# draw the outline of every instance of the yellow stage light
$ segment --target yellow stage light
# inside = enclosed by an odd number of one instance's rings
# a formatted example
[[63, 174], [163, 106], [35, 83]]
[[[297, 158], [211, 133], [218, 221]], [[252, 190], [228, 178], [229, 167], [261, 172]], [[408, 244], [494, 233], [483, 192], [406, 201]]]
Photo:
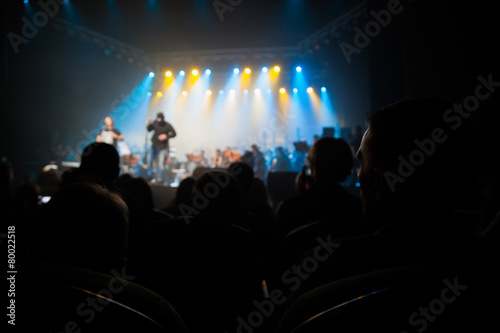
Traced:
[[183, 91], [182, 94], [183, 96], [187, 96], [188, 95], [187, 91]]
[[312, 93], [313, 92], [313, 88], [312, 87], [308, 87], [307, 89], [307, 93]]
[[158, 97], [162, 97], [162, 92], [158, 91], [157, 94]]
[[250, 74], [251, 72], [250, 68], [247, 68], [243, 71], [247, 74]]
[[280, 88], [279, 92], [282, 94], [284, 94], [286, 92], [285, 88]]
[[279, 66], [275, 66], [273, 70], [274, 70], [274, 72], [278, 73], [280, 71], [280, 67]]
[[170, 71], [168, 71], [165, 73], [166, 77], [171, 77], [172, 76], [172, 72]]
[[195, 76], [197, 76], [199, 74], [198, 70], [194, 69], [192, 71], [192, 75]]

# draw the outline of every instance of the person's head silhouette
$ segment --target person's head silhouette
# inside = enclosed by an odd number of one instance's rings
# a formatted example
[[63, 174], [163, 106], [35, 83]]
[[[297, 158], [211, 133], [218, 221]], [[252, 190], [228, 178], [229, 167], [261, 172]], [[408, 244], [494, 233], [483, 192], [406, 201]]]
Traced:
[[421, 99], [423, 100], [401, 101], [370, 113], [367, 118], [368, 128], [363, 137], [357, 156], [361, 164], [359, 176], [364, 215], [382, 226], [401, 219], [417, 221], [423, 226], [431, 220], [425, 216], [450, 216], [460, 201], [471, 188], [479, 165], [476, 134], [470, 122], [464, 121], [457, 127], [444, 116], [451, 107], [446, 103], [433, 99]]

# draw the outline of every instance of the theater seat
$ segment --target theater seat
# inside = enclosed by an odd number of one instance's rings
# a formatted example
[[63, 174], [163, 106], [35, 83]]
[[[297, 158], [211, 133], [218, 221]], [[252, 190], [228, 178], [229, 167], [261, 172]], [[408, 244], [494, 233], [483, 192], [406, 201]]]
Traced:
[[55, 264], [37, 265], [36, 269], [31, 268], [19, 272], [16, 276], [16, 327], [23, 330], [53, 332], [83, 332], [105, 332], [116, 331], [129, 332], [137, 328], [149, 332], [187, 332], [184, 323], [175, 310], [163, 299], [149, 290], [129, 281], [121, 284], [114, 276], [98, 273], [74, 266]]
[[384, 332], [451, 332], [466, 328], [470, 331], [481, 331], [493, 322], [499, 307], [496, 302], [489, 303], [488, 298], [498, 299], [499, 293], [493, 290], [495, 278], [477, 279], [478, 275], [477, 267], [465, 267], [449, 264], [434, 263], [390, 268], [337, 281], [310, 291], [299, 297], [289, 308], [281, 320], [276, 333], [334, 332], [363, 332], [367, 331]]

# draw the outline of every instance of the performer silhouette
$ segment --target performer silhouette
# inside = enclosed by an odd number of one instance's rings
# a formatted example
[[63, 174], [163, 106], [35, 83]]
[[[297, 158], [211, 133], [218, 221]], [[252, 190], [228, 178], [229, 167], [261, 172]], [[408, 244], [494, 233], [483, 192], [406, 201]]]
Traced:
[[154, 131], [151, 141], [152, 141], [151, 151], [148, 168], [148, 176], [152, 183], [164, 183], [166, 161], [169, 153], [169, 139], [170, 139], [176, 136], [176, 132], [171, 124], [165, 121], [164, 113], [158, 111], [155, 122], [151, 122], [151, 118], [147, 118], [146, 123], [148, 132]]

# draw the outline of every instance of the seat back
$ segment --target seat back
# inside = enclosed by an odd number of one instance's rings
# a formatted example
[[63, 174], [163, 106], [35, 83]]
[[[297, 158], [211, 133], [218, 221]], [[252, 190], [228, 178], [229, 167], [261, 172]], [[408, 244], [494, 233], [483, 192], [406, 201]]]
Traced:
[[69, 331], [94, 332], [127, 331], [132, 327], [140, 327], [149, 332], [170, 332], [169, 330], [144, 314], [109, 297], [103, 289], [102, 295], [93, 292], [43, 277], [22, 273], [17, 275], [15, 280], [16, 290], [16, 296], [15, 300], [16, 308], [16, 327], [21, 330], [53, 332], [65, 332]]

